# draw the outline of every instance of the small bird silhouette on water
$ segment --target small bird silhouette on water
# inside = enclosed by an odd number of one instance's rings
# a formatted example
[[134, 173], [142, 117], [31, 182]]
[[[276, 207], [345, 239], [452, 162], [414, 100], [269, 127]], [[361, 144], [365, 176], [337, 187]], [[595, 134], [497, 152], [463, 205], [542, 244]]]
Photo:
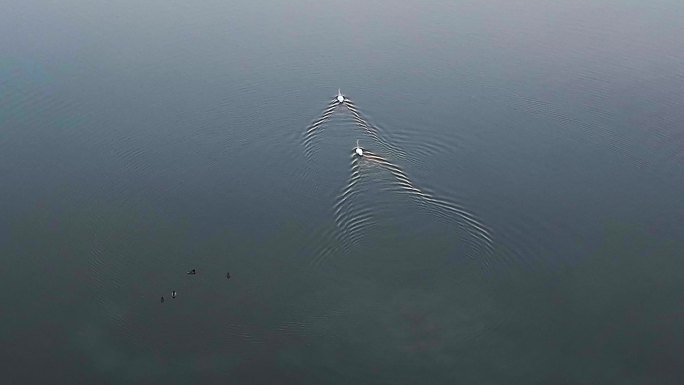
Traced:
[[172, 298], [176, 298], [177, 293], [174, 289], [172, 292]]
[[226, 278], [229, 279], [231, 278], [231, 276], [229, 272], [226, 273]]
[[164, 303], [164, 298], [162, 295], [161, 298], [160, 303]]
[[196, 275], [196, 269], [193, 269], [189, 271], [185, 274], [190, 275]]

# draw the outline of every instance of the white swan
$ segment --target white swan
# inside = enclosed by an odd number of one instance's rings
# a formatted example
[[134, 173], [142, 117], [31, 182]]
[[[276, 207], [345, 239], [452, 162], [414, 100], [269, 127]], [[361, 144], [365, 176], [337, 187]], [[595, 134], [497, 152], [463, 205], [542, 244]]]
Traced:
[[356, 154], [361, 157], [363, 156], [363, 151], [361, 147], [359, 145], [359, 140], [357, 140], [355, 151]]
[[339, 103], [344, 103], [345, 99], [343, 95], [341, 93], [340, 89], [338, 89], [338, 93], [336, 98]]

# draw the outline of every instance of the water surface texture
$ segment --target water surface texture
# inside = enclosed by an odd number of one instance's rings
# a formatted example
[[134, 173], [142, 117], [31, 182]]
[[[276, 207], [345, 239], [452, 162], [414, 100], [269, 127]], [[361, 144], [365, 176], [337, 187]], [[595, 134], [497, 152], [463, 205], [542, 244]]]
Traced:
[[[6, 384], [683, 384], [684, 330], [684, 3], [679, 1], [509, 0], [459, 1], [159, 1], [8, 1], [0, 13], [0, 256], [4, 267], [0, 287], [0, 367]], [[357, 139], [364, 156], [355, 156]], [[346, 100], [336, 101], [338, 87]]]

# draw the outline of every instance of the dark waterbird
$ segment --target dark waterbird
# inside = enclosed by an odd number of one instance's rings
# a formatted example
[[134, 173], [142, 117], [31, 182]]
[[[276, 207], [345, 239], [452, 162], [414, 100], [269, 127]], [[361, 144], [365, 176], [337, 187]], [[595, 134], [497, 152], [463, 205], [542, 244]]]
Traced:
[[177, 293], [174, 289], [172, 292], [172, 298], [176, 298]]
[[227, 272], [226, 274], [226, 278], [229, 279], [231, 278], [230, 272]]
[[187, 272], [185, 273], [188, 275], [196, 275], [196, 269], [193, 269]]
[[161, 296], [160, 303], [164, 303], [164, 299], [165, 300], [163, 296]]

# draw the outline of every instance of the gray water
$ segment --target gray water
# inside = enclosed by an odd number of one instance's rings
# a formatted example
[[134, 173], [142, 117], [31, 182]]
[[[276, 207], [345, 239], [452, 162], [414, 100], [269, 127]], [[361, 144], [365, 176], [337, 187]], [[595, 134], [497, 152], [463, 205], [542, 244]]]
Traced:
[[[683, 382], [684, 224], [684, 4], [678, 1], [354, 1], [28, 1], [9, 0], [0, 13], [0, 254], [4, 266], [0, 286], [0, 363], [5, 384], [187, 384], [678, 384]], [[338, 87], [348, 99], [341, 105], [334, 100]], [[352, 156], [358, 139], [365, 157]]]

